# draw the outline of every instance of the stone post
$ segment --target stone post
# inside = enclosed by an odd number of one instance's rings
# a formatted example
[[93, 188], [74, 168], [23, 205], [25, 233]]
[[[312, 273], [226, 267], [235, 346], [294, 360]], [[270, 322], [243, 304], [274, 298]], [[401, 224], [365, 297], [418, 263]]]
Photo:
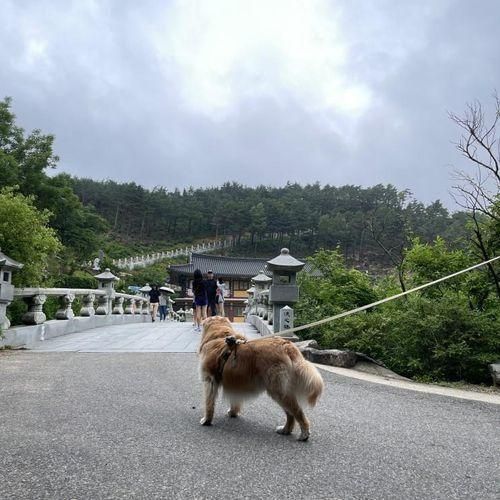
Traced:
[[185, 322], [186, 318], [185, 320], [185, 313], [184, 309], [181, 308], [178, 312], [179, 316], [179, 321], [181, 322]]
[[256, 308], [255, 299], [255, 287], [251, 286], [246, 292], [248, 296], [247, 303], [247, 315], [250, 315], [255, 314], [255, 306]]
[[94, 303], [95, 299], [95, 295], [94, 293], [85, 294], [82, 298], [83, 305], [80, 311], [80, 316], [87, 317], [93, 316], [95, 314]]
[[288, 306], [284, 306], [280, 311], [280, 321], [281, 329], [282, 331], [291, 329], [293, 328], [294, 312], [292, 308]]
[[114, 306], [112, 312], [112, 314], [119, 315], [123, 315], [124, 311], [123, 307], [124, 297], [119, 296], [121, 297], [116, 297], [114, 300]]
[[114, 286], [115, 282], [119, 280], [119, 278], [112, 274], [109, 268], [106, 268], [104, 272], [96, 276], [98, 283], [98, 288], [103, 290], [107, 293], [103, 296], [99, 296], [98, 303], [99, 301], [99, 306], [96, 311], [96, 315], [108, 315], [112, 313], [112, 303], [115, 297], [115, 291]]
[[263, 309], [263, 313], [262, 317], [265, 321], [269, 319], [269, 290], [265, 290], [261, 293], [262, 299]]
[[136, 300], [135, 298], [130, 297], [126, 299], [126, 305], [124, 310], [124, 314], [129, 315], [130, 315], [134, 314], [135, 310], [135, 306]]
[[6, 310], [8, 306], [12, 301], [14, 297], [14, 287], [11, 282], [12, 276], [12, 271], [17, 270], [22, 268], [24, 265], [10, 258], [0, 251], [0, 332], [9, 328], [10, 322], [6, 314]]
[[304, 267], [305, 263], [298, 260], [291, 256], [287, 248], [283, 248], [279, 256], [267, 262], [268, 269], [273, 273], [272, 283], [269, 294], [269, 299], [273, 307], [273, 328], [274, 332], [278, 332], [283, 329], [280, 321], [281, 317], [280, 310], [286, 306], [291, 306], [298, 301], [299, 295], [299, 290], [296, 281], [296, 274]]
[[75, 294], [69, 293], [60, 298], [60, 307], [57, 311], [55, 315], [56, 319], [64, 320], [73, 318], [75, 316], [72, 308], [72, 304], [75, 298]]
[[142, 314], [142, 309], [145, 299], [137, 297], [139, 298], [136, 299], [135, 306], [134, 314]]
[[191, 309], [185, 311], [185, 322], [193, 323], [193, 319], [194, 313], [192, 307]]
[[43, 310], [43, 305], [45, 302], [47, 297], [43, 294], [37, 294], [31, 297], [27, 297], [23, 299], [28, 305], [28, 310], [22, 317], [22, 322], [25, 324], [30, 325], [43, 324], [46, 320], [46, 316]]

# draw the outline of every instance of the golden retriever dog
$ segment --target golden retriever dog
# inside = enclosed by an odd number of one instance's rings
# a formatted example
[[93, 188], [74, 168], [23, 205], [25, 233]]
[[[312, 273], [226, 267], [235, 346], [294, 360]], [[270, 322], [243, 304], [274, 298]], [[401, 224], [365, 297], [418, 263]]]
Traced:
[[213, 419], [215, 403], [220, 386], [231, 404], [227, 414], [231, 417], [237, 417], [240, 412], [243, 401], [265, 391], [282, 407], [286, 415], [286, 423], [275, 430], [280, 434], [289, 435], [292, 431], [296, 421], [300, 427], [299, 441], [306, 441], [310, 434], [310, 426], [301, 406], [305, 400], [313, 407], [323, 391], [323, 381], [317, 369], [309, 362], [305, 360], [297, 347], [291, 342], [280, 337], [270, 337], [248, 340], [240, 333], [235, 331], [227, 318], [215, 316], [204, 320], [203, 331], [199, 349], [200, 373], [204, 383], [205, 401], [205, 413], [200, 422], [203, 425], [211, 425]]

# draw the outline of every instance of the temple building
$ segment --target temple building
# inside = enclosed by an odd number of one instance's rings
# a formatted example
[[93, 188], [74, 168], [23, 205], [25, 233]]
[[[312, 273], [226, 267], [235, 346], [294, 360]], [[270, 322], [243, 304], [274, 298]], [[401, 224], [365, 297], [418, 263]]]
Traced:
[[225, 303], [225, 314], [232, 321], [243, 321], [243, 313], [247, 296], [246, 292], [251, 286], [250, 279], [266, 269], [267, 259], [261, 259], [241, 257], [228, 257], [197, 253], [191, 253], [189, 264], [171, 265], [169, 269], [170, 283], [181, 286], [181, 298], [176, 298], [176, 307], [191, 308], [193, 294], [191, 289], [194, 270], [199, 269], [206, 278], [207, 271], [211, 270], [214, 274], [215, 279], [223, 278], [226, 290]]

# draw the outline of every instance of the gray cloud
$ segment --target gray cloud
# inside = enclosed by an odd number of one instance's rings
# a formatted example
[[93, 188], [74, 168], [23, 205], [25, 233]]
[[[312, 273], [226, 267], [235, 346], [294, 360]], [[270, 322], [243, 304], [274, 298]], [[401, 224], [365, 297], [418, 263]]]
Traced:
[[346, 52], [342, 78], [369, 90], [370, 100], [354, 119], [336, 106], [321, 108], [296, 91], [301, 82], [276, 78], [277, 55], [259, 54], [257, 67], [245, 59], [232, 66], [229, 84], [222, 79], [221, 89], [232, 93], [232, 106], [220, 114], [203, 111], [186, 101], [186, 85], [190, 85], [189, 75], [170, 45], [160, 52], [154, 42], [154, 35], [175, 28], [177, 3], [171, 3], [165, 11], [157, 2], [97, 2], [84, 9], [80, 2], [2, 2], [6, 28], [0, 32], [0, 96], [12, 95], [19, 123], [27, 129], [38, 128], [56, 135], [56, 149], [61, 158], [59, 169], [76, 175], [138, 182], [147, 186], [163, 185], [168, 188], [213, 185], [232, 180], [248, 184], [282, 184], [288, 181], [371, 185], [388, 182], [412, 190], [418, 199], [428, 202], [440, 197], [450, 208], [451, 164], [461, 166], [461, 160], [451, 143], [459, 134], [447, 117], [447, 110], [462, 111], [466, 102], [478, 98], [486, 104], [500, 77], [499, 35], [495, 26], [500, 14], [500, 4], [493, 0], [482, 2], [480, 10], [468, 1], [407, 2], [383, 1], [367, 9], [368, 2], [343, 0], [331, 6], [331, 16], [337, 18]]

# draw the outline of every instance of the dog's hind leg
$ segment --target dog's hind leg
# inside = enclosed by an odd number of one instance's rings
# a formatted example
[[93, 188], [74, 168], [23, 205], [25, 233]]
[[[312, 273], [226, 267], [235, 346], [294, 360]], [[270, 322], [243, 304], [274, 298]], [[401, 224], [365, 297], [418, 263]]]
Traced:
[[205, 379], [204, 383], [205, 401], [205, 416], [200, 420], [200, 424], [206, 426], [211, 425], [213, 419], [215, 404], [219, 387], [219, 384], [211, 377]]
[[286, 415], [287, 419], [285, 425], [279, 426], [276, 428], [276, 432], [283, 435], [290, 435], [293, 430], [295, 422], [295, 420], [294, 416], [287, 411], [285, 410]]
[[[287, 421], [285, 425], [277, 428], [277, 432], [281, 434], [289, 434], [292, 430], [294, 420], [296, 420], [300, 427], [301, 431], [298, 440], [301, 441], [306, 441], [309, 437], [310, 433], [309, 428], [309, 422], [304, 413], [295, 396], [286, 395], [288, 396], [283, 396], [271, 395], [282, 407], [287, 415]], [[289, 427], [290, 423], [292, 427]], [[289, 430], [290, 432], [284, 432]]]

